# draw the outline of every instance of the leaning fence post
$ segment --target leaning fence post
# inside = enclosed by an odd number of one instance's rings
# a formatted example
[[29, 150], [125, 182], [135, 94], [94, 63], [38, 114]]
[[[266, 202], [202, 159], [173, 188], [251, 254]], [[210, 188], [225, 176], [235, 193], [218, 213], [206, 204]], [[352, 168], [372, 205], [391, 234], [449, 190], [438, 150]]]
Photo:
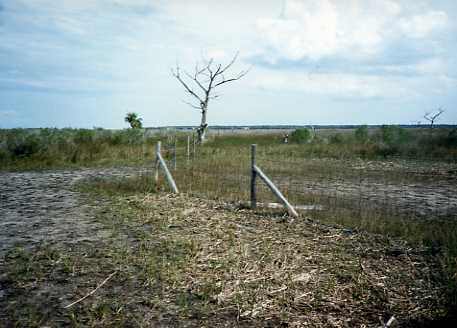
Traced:
[[256, 144], [252, 144], [251, 147], [251, 207], [252, 209], [256, 208], [256, 178], [257, 174], [255, 170], [256, 162]]
[[157, 186], [159, 179], [159, 175], [160, 161], [161, 145], [161, 141], [159, 141], [157, 142], [156, 151], [156, 155], [155, 172], [154, 179]]
[[293, 207], [274, 184], [263, 172], [259, 167], [255, 166], [254, 165], [254, 169], [259, 176], [267, 185], [273, 193], [283, 204], [291, 216], [298, 217], [298, 213], [296, 211]]
[[165, 176], [170, 186], [174, 193], [178, 193], [179, 192], [175, 182], [168, 168], [164, 159], [162, 158], [161, 153], [161, 142], [159, 141], [157, 142], [156, 153], [156, 159], [155, 176], [155, 180], [157, 184], [159, 177], [159, 170], [161, 165], [165, 175]]
[[169, 185], [173, 191], [173, 192], [177, 194], [179, 192], [175, 182], [166, 164], [166, 163], [162, 157], [161, 154], [158, 154], [158, 158], [164, 172]]

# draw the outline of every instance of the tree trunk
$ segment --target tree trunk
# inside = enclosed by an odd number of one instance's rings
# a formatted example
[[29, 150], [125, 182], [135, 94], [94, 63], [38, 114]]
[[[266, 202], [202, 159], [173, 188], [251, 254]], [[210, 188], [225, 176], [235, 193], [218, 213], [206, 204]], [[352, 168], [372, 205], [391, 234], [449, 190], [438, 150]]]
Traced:
[[202, 109], [201, 123], [198, 129], [197, 130], [198, 137], [198, 141], [200, 144], [204, 143], [206, 135], [208, 125], [206, 122], [207, 109], [206, 107]]

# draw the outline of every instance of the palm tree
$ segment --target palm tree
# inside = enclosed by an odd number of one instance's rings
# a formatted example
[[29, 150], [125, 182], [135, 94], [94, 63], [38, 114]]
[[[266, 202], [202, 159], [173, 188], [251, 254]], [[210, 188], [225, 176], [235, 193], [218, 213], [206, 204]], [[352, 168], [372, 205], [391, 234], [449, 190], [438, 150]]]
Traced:
[[139, 118], [137, 113], [132, 112], [130, 112], [126, 114], [125, 118], [125, 122], [129, 123], [131, 128], [142, 128], [142, 118]]

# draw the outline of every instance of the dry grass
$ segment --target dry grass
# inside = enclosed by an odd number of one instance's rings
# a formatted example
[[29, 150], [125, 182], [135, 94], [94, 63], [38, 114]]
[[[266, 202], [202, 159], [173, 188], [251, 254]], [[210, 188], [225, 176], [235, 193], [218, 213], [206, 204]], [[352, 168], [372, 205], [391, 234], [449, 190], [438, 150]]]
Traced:
[[[272, 217], [270, 213], [254, 213], [222, 203], [205, 201], [195, 198], [158, 196], [130, 199], [145, 206], [151, 214], [165, 211], [160, 224], [169, 227], [153, 238], [171, 240], [175, 243], [189, 245], [187, 263], [177, 271], [172, 284], [189, 298], [199, 300], [210, 312], [229, 311], [237, 316], [237, 320], [246, 320], [253, 323], [270, 322], [298, 327], [307, 325], [316, 326], [380, 326], [380, 319], [387, 321], [393, 314], [404, 327], [414, 321], [435, 318], [441, 313], [440, 302], [442, 291], [437, 283], [437, 264], [426, 260], [423, 250], [413, 249], [404, 242], [319, 224], [302, 217], [292, 222], [283, 216]], [[153, 222], [158, 219], [152, 214], [143, 218], [145, 222]]]
[[[1, 304], [11, 323], [33, 327], [61, 325], [111, 327], [173, 326], [178, 327], [288, 326], [293, 327], [379, 327], [393, 315], [400, 327], [414, 327], [440, 319], [445, 313], [443, 285], [439, 281], [439, 264], [423, 249], [414, 247], [403, 241], [322, 224], [303, 216], [293, 221], [279, 213], [248, 210], [230, 203], [205, 200], [193, 197], [162, 194], [144, 194], [125, 197], [116, 197], [99, 213], [99, 218], [112, 232], [110, 238], [97, 244], [80, 245], [72, 249], [45, 248], [31, 253], [24, 251], [13, 253], [6, 258], [3, 282], [7, 284], [7, 304]], [[115, 270], [116, 275], [95, 294], [67, 310], [62, 308], [87, 294]]]

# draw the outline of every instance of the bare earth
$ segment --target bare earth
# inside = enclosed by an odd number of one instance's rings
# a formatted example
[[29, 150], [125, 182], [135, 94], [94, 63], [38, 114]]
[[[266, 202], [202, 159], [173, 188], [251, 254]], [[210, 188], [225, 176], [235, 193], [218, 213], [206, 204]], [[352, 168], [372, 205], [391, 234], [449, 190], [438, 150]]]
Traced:
[[75, 183], [83, 179], [95, 177], [129, 176], [143, 172], [144, 170], [129, 168], [111, 168], [109, 169], [87, 169], [71, 171], [17, 172], [0, 172], [0, 257], [15, 244], [19, 244], [28, 248], [44, 242], [48, 244], [58, 243], [74, 243], [99, 239], [104, 233], [103, 229], [93, 220], [94, 212], [93, 205], [88, 205], [81, 194], [71, 189]]

